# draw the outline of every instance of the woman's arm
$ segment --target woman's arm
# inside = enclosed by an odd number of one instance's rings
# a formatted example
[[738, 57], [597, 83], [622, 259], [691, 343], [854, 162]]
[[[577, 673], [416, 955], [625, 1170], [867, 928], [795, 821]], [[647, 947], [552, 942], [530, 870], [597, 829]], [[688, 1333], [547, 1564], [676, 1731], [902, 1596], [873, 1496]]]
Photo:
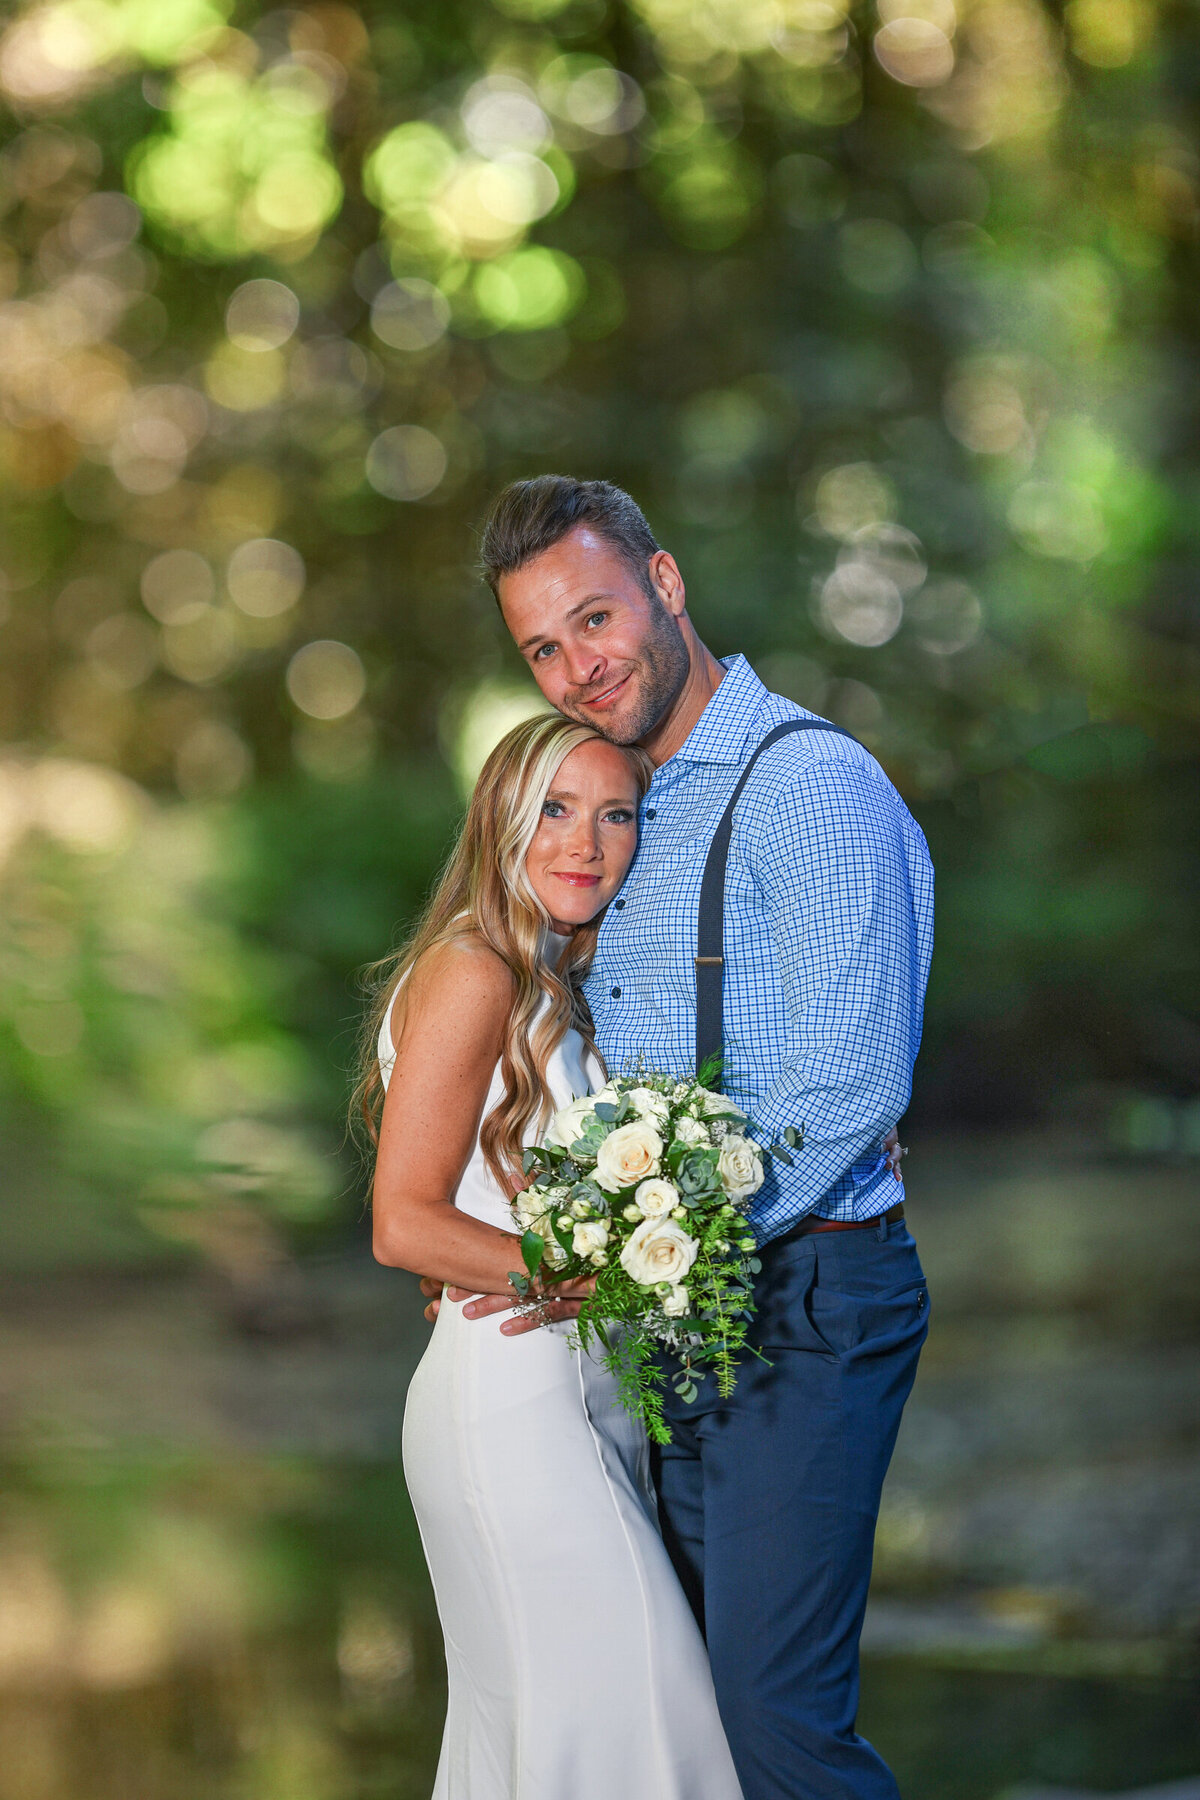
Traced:
[[453, 1199], [475, 1144], [491, 1078], [500, 1054], [505, 1023], [513, 1001], [512, 976], [501, 961], [486, 945], [458, 942], [433, 951], [412, 974], [396, 1056], [383, 1111], [373, 1189], [373, 1252], [380, 1263], [420, 1272], [480, 1294], [508, 1291], [507, 1271], [522, 1268], [518, 1235], [497, 1229], [458, 1210]]

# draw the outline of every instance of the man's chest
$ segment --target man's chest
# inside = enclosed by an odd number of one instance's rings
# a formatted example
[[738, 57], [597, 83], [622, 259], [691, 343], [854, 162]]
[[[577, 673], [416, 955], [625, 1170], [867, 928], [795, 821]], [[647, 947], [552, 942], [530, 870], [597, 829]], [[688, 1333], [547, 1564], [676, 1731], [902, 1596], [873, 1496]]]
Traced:
[[[661, 799], [652, 792], [644, 811], [638, 854], [627, 881], [603, 922], [587, 990], [599, 1041], [611, 1061], [615, 1052], [670, 1050], [670, 1067], [688, 1061], [695, 1028], [695, 957], [700, 886], [711, 843], [736, 778], [736, 769], [727, 782], [708, 784], [702, 792]], [[766, 905], [752, 866], [754, 816], [739, 817], [725, 877], [726, 998], [731, 1017], [775, 960]]]

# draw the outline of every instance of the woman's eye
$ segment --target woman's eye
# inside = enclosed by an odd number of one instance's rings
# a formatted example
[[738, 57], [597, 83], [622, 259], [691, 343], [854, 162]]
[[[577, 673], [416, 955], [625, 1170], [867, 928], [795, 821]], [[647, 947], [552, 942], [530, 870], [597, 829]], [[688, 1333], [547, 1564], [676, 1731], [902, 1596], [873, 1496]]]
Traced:
[[543, 803], [542, 812], [543, 816], [554, 818], [563, 817], [564, 809], [561, 803], [552, 800], [548, 800]]
[[622, 825], [632, 823], [635, 816], [631, 809], [618, 808], [611, 811], [605, 815], [607, 822]]

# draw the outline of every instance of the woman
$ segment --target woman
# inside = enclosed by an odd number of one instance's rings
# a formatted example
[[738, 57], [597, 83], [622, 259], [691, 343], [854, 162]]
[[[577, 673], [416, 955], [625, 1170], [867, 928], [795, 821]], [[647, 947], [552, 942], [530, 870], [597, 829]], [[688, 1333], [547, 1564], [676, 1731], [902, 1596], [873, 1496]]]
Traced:
[[[572, 1346], [562, 1324], [510, 1337], [510, 1322], [470, 1320], [446, 1305], [408, 1391], [403, 1462], [434, 1585], [446, 1642], [450, 1702], [433, 1800], [740, 1800], [740, 1790], [721, 1726], [702, 1640], [658, 1534], [643, 1431], [619, 1405], [611, 1376]], [[538, 1139], [551, 1111], [605, 1079], [578, 984], [592, 954], [599, 917], [621, 884], [636, 849], [637, 806], [651, 773], [643, 752], [614, 746], [588, 727], [553, 714], [525, 722], [507, 735], [483, 767], [457, 846], [415, 933], [383, 983], [370, 1028], [379, 1035], [360, 1094], [370, 1118], [383, 1092], [373, 1193], [375, 1255], [383, 1263], [425, 1273], [472, 1293], [499, 1291], [521, 1259], [506, 1200], [522, 1185], [521, 1146]]]

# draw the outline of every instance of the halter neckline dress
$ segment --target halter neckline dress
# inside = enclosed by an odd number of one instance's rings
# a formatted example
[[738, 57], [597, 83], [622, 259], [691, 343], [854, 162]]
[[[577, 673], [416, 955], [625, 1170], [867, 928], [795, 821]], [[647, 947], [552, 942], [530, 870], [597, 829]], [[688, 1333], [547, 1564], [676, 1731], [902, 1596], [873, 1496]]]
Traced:
[[[742, 1800], [719, 1717], [705, 1647], [660, 1537], [644, 1432], [619, 1405], [612, 1376], [569, 1342], [569, 1326], [551, 1326], [511, 1339], [500, 1334], [501, 1316], [468, 1321], [458, 1305], [444, 1302], [407, 1396], [403, 1441], [404, 1469], [435, 1591], [445, 1642], [449, 1689], [447, 1718], [432, 1800]], [[556, 1107], [603, 1084], [602, 1070], [573, 1028], [554, 1052], [546, 1074]], [[454, 1201], [469, 1215], [511, 1232], [507, 1201], [486, 1168], [477, 1140]], [[385, 1085], [394, 1063], [388, 1008], [378, 1043]], [[498, 1065], [480, 1116], [485, 1117], [504, 1094]], [[545, 954], [558, 954], [567, 940], [547, 933]]]

